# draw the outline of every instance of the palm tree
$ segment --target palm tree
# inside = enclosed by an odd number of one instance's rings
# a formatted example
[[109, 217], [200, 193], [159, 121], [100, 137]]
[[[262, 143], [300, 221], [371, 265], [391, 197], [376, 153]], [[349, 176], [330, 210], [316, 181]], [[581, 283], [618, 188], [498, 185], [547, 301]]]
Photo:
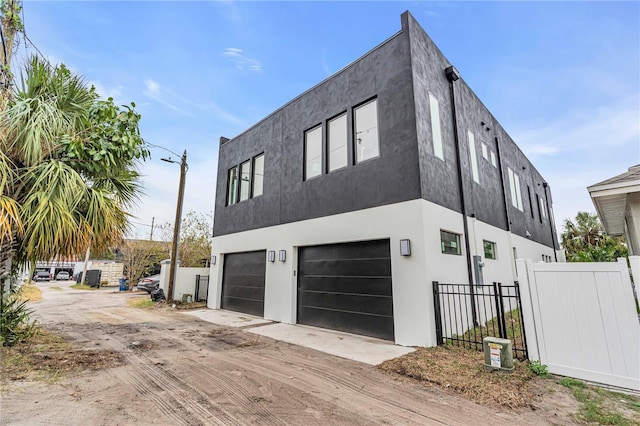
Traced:
[[578, 212], [574, 221], [565, 218], [564, 227], [564, 231], [561, 236], [563, 249], [565, 249], [568, 261], [577, 261], [581, 262], [590, 261], [614, 261], [619, 257], [627, 257], [627, 251], [623, 237], [612, 237], [606, 233], [597, 215], [584, 212]]
[[120, 240], [128, 225], [126, 209], [136, 200], [140, 189], [138, 181], [139, 175], [135, 168], [138, 161], [147, 158], [149, 154], [139, 133], [138, 124], [140, 117], [131, 107], [124, 106], [122, 111], [112, 100], [100, 101], [93, 87], [89, 88], [82, 78], [74, 75], [63, 65], [53, 68], [37, 57], [33, 57], [24, 71], [21, 85], [15, 88], [6, 109], [0, 112], [0, 215], [0, 243], [3, 250], [13, 244], [15, 248], [14, 260], [21, 264], [61, 257], [75, 256], [91, 246], [92, 250], [102, 251]]

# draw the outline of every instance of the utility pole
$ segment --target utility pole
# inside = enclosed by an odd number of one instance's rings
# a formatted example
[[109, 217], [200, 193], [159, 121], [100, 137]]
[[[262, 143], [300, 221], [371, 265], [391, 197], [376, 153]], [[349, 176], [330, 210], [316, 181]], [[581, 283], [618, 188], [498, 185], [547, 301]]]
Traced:
[[151, 241], [153, 240], [153, 236], [154, 226], [155, 217], [152, 217], [152, 221], [150, 235], [149, 240]]
[[[172, 247], [169, 282], [167, 292], [167, 300], [169, 301], [173, 300], [173, 292], [176, 274], [177, 265], [178, 249], [183, 201], [184, 197], [184, 190], [187, 167], [187, 152], [185, 149], [180, 164], [180, 177], [179, 188], [176, 212], [173, 236]], [[169, 159], [163, 159], [163, 161], [177, 163], [176, 161]]]

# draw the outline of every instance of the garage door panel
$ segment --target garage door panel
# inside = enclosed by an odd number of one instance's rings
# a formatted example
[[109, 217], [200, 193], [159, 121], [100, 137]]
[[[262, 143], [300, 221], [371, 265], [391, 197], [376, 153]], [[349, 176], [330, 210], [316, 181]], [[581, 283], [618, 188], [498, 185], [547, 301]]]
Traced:
[[300, 314], [305, 317], [305, 324], [314, 326], [342, 331], [355, 334], [359, 334], [388, 340], [394, 333], [394, 325], [392, 317], [383, 317], [359, 313], [355, 313], [340, 311], [332, 311], [324, 309], [307, 307], [300, 308]]
[[227, 275], [225, 282], [228, 286], [239, 287], [260, 287], [264, 288], [264, 275], [260, 276], [250, 275], [235, 275], [231, 276]]
[[372, 241], [305, 247], [299, 248], [298, 307], [298, 323], [312, 325], [392, 340], [394, 339], [393, 322], [393, 307], [390, 250], [389, 240]]
[[379, 277], [390, 276], [391, 272], [391, 267], [388, 256], [385, 258], [361, 259], [342, 259], [320, 260], [306, 260], [302, 265], [302, 274], [307, 275], [351, 276], [364, 276]]
[[221, 308], [244, 313], [260, 316], [264, 315], [265, 274], [266, 260], [266, 251], [225, 254], [224, 259], [222, 291]]
[[245, 313], [262, 317], [264, 314], [264, 300], [253, 300], [242, 298], [227, 297], [225, 299], [226, 305], [224, 309]]
[[300, 291], [321, 291], [366, 294], [385, 296], [391, 296], [391, 278], [387, 277], [376, 277], [378, 278], [364, 277], [306, 276], [300, 283]]
[[253, 287], [245, 286], [241, 287], [227, 287], [225, 293], [225, 297], [244, 298], [256, 300], [264, 300], [264, 287]]
[[337, 293], [315, 292], [305, 292], [300, 292], [300, 298], [299, 302], [302, 307], [309, 306], [328, 309], [351, 312], [365, 312], [369, 314], [392, 316], [392, 299], [387, 296], [377, 296]]
[[303, 260], [324, 259], [347, 259], [370, 258], [380, 258], [389, 257], [389, 240], [380, 241], [381, 240], [373, 241], [356, 242], [331, 245], [304, 247]]

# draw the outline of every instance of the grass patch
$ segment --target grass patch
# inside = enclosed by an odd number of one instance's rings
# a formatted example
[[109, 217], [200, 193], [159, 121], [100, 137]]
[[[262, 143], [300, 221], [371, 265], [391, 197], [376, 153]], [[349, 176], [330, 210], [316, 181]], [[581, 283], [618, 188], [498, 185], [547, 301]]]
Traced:
[[[463, 340], [466, 342], [459, 342], [445, 338], [445, 342], [448, 344], [458, 345], [471, 348], [477, 350], [483, 350], [482, 340], [486, 337], [499, 337], [499, 328], [498, 319], [494, 317], [483, 325], [471, 328], [462, 335], [453, 335], [452, 337], [459, 340]], [[519, 309], [515, 309], [505, 314], [505, 320], [507, 337], [512, 343], [513, 348], [523, 349], [525, 347], [521, 315]], [[514, 350], [514, 358], [518, 357], [522, 358], [524, 354], [520, 352], [516, 353]], [[477, 343], [468, 343], [470, 342], [479, 342]]]
[[98, 287], [94, 287], [88, 286], [90, 285], [76, 283], [76, 284], [71, 285], [70, 288], [72, 288], [82, 290], [98, 290]]
[[87, 350], [77, 347], [58, 336], [43, 330], [39, 329], [37, 333], [27, 340], [10, 347], [0, 347], [1, 363], [3, 374], [3, 385], [7, 385], [7, 381], [30, 380], [41, 381], [47, 383], [55, 383], [71, 373], [88, 369], [107, 368], [123, 364], [123, 357], [117, 352], [105, 350]]
[[208, 307], [207, 306], [207, 302], [205, 301], [194, 302], [188, 303], [183, 303], [180, 301], [176, 301], [172, 302], [176, 305], [176, 309], [181, 310], [199, 309]]
[[588, 386], [582, 381], [566, 377], [558, 382], [572, 391], [574, 397], [581, 405], [580, 409], [577, 415], [579, 419], [588, 423], [603, 425], [640, 425], [640, 398], [595, 387]]
[[129, 307], [138, 308], [148, 308], [153, 307], [157, 304], [150, 299], [151, 298], [145, 297], [142, 297], [138, 298], [130, 298], [127, 300], [127, 304]]
[[34, 284], [23, 284], [17, 292], [19, 300], [24, 301], [31, 301], [33, 302], [42, 300], [42, 290]]
[[517, 362], [512, 373], [484, 370], [484, 353], [454, 346], [440, 346], [433, 348], [421, 348], [410, 354], [385, 362], [378, 367], [384, 371], [410, 377], [426, 384], [438, 386], [447, 391], [461, 395], [480, 404], [513, 408], [530, 407], [532, 402], [538, 396], [530, 382], [534, 377], [534, 373], [528, 368], [528, 363]]

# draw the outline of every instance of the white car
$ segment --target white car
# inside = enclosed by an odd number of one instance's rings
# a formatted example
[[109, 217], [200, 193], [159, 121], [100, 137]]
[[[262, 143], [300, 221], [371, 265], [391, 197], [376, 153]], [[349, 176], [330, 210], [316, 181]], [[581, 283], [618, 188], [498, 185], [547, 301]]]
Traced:
[[60, 281], [63, 280], [69, 280], [70, 278], [70, 274], [66, 271], [60, 271], [56, 276], [56, 280]]

